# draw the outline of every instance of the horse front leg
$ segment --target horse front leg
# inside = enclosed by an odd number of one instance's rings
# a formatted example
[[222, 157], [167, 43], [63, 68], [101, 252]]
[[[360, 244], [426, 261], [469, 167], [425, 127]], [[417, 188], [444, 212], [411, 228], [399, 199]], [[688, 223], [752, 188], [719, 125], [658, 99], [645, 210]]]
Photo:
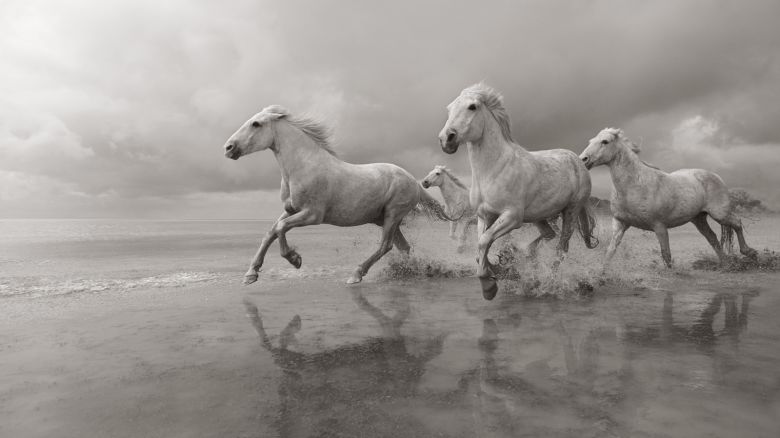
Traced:
[[488, 253], [490, 248], [495, 240], [505, 235], [522, 224], [522, 215], [514, 211], [506, 211], [501, 214], [480, 236], [478, 240], [478, 255], [479, 269], [478, 276], [482, 287], [483, 297], [487, 300], [492, 300], [498, 292], [497, 281], [488, 259]]
[[308, 209], [304, 209], [286, 218], [278, 221], [274, 228], [279, 238], [280, 250], [280, 255], [293, 265], [298, 270], [302, 263], [302, 258], [295, 250], [290, 248], [287, 242], [286, 234], [290, 229], [319, 223], [319, 217]]
[[258, 278], [259, 271], [262, 266], [266, 252], [273, 241], [277, 239], [276, 226], [278, 222], [290, 216], [286, 211], [277, 220], [263, 238], [260, 243], [260, 245], [255, 255], [250, 263], [250, 267], [245, 275], [244, 284], [247, 285], [254, 283]]
[[614, 254], [624, 235], [625, 231], [629, 228], [628, 224], [616, 218], [613, 218], [612, 223], [612, 235], [608, 246], [602, 271], [606, 272], [607, 268], [609, 265]]

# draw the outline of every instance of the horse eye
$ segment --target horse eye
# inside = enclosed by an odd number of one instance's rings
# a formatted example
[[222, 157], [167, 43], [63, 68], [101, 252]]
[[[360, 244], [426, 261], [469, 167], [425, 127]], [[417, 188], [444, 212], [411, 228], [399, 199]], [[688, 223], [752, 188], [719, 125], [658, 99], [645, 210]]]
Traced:
[[476, 105], [474, 104], [472, 104], [468, 106], [468, 110], [473, 111], [477, 110], [476, 109]]
[[602, 139], [601, 144], [605, 145], [609, 143], [609, 141], [607, 140], [603, 140]]
[[253, 121], [252, 124], [253, 127], [257, 128], [261, 126], [261, 123], [257, 121]]

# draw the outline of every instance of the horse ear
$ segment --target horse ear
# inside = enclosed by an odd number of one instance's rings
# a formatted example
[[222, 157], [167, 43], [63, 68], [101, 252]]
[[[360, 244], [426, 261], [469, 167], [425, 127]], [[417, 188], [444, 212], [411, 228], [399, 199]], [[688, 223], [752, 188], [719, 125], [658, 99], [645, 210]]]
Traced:
[[262, 112], [264, 112], [272, 116], [276, 119], [280, 119], [290, 115], [289, 111], [285, 108], [280, 105], [274, 104], [264, 108]]

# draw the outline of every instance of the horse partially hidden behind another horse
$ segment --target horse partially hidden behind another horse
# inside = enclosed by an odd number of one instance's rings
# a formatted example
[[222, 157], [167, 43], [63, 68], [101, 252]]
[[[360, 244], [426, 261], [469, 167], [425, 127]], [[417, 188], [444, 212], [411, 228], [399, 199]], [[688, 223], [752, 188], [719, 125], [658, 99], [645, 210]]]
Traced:
[[534, 254], [540, 241], [554, 238], [556, 234], [545, 219], [562, 212], [561, 236], [557, 249], [558, 257], [556, 267], [567, 250], [575, 222], [579, 221], [581, 233], [588, 248], [593, 248], [598, 244], [591, 240], [595, 223], [588, 201], [591, 189], [590, 174], [574, 152], [560, 149], [529, 152], [514, 142], [511, 137], [509, 118], [503, 105], [503, 97], [492, 88], [482, 84], [476, 84], [463, 90], [448, 107], [448, 119], [439, 136], [443, 151], [450, 154], [455, 153], [461, 144], [467, 144], [472, 171], [470, 202], [476, 209], [478, 220], [478, 258], [480, 278], [484, 299], [494, 299], [498, 289], [495, 275], [488, 260], [488, 251], [495, 240], [528, 222], [534, 223], [541, 233], [529, 246], [529, 253]]
[[272, 149], [282, 172], [281, 197], [285, 210], [263, 239], [245, 277], [245, 285], [256, 281], [266, 253], [271, 243], [278, 238], [281, 255], [297, 268], [301, 266], [301, 256], [287, 244], [286, 234], [291, 228], [324, 223], [339, 226], [354, 226], [372, 223], [382, 227], [382, 237], [379, 249], [356, 268], [348, 283], [360, 282], [371, 266], [393, 247], [408, 254], [410, 247], [399, 228], [402, 219], [419, 204], [428, 215], [449, 221], [441, 205], [424, 190], [410, 173], [394, 164], [380, 163], [356, 165], [338, 159], [329, 145], [329, 129], [309, 119], [294, 117], [284, 107], [273, 105], [264, 109], [244, 123], [225, 143], [225, 156], [234, 160], [254, 152]]
[[457, 251], [462, 252], [465, 247], [468, 230], [472, 225], [476, 225], [477, 221], [476, 211], [471, 206], [469, 200], [469, 188], [454, 175], [446, 166], [440, 165], [436, 165], [422, 181], [422, 185], [425, 189], [438, 186], [441, 192], [445, 205], [445, 211], [449, 217], [454, 219], [450, 222], [449, 237], [456, 240], [456, 231], [459, 224], [463, 224], [462, 228]]
[[601, 165], [608, 165], [614, 186], [611, 201], [613, 234], [607, 250], [605, 268], [609, 263], [626, 230], [631, 226], [655, 232], [660, 244], [663, 261], [670, 268], [672, 263], [667, 229], [692, 222], [713, 248], [722, 262], [724, 255], [721, 244], [707, 222], [708, 215], [723, 226], [724, 235], [732, 230], [737, 234], [741, 254], [752, 257], [757, 256], [757, 252], [746, 244], [740, 219], [735, 213], [726, 185], [717, 174], [703, 169], [682, 169], [668, 174], [644, 162], [638, 157], [639, 147], [627, 139], [621, 129], [606, 128], [593, 138], [580, 156], [588, 169]]

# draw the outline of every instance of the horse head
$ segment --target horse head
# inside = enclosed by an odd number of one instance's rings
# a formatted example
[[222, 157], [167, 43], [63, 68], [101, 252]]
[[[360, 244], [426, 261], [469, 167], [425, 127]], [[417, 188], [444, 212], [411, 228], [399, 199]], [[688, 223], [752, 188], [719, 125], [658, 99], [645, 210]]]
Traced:
[[589, 144], [580, 155], [580, 158], [587, 168], [590, 169], [596, 166], [610, 163], [616, 157], [623, 135], [623, 131], [616, 128], [605, 128], [599, 132], [596, 136], [589, 141]]
[[265, 108], [245, 122], [225, 143], [225, 157], [236, 160], [242, 156], [274, 147], [275, 130], [272, 123], [289, 115], [289, 111], [278, 105], [272, 105]]
[[427, 176], [423, 179], [421, 184], [424, 188], [428, 188], [437, 186], [441, 186], [443, 182], [443, 172], [444, 166], [440, 165], [436, 165], [433, 170], [430, 171]]
[[455, 153], [461, 144], [470, 142], [478, 145], [483, 137], [486, 124], [492, 119], [498, 123], [505, 139], [511, 141], [508, 116], [503, 106], [503, 98], [500, 93], [483, 83], [479, 83], [465, 89], [460, 94], [454, 101], [447, 106], [448, 114], [448, 119], [439, 135], [440, 143], [443, 151], [449, 154]]

